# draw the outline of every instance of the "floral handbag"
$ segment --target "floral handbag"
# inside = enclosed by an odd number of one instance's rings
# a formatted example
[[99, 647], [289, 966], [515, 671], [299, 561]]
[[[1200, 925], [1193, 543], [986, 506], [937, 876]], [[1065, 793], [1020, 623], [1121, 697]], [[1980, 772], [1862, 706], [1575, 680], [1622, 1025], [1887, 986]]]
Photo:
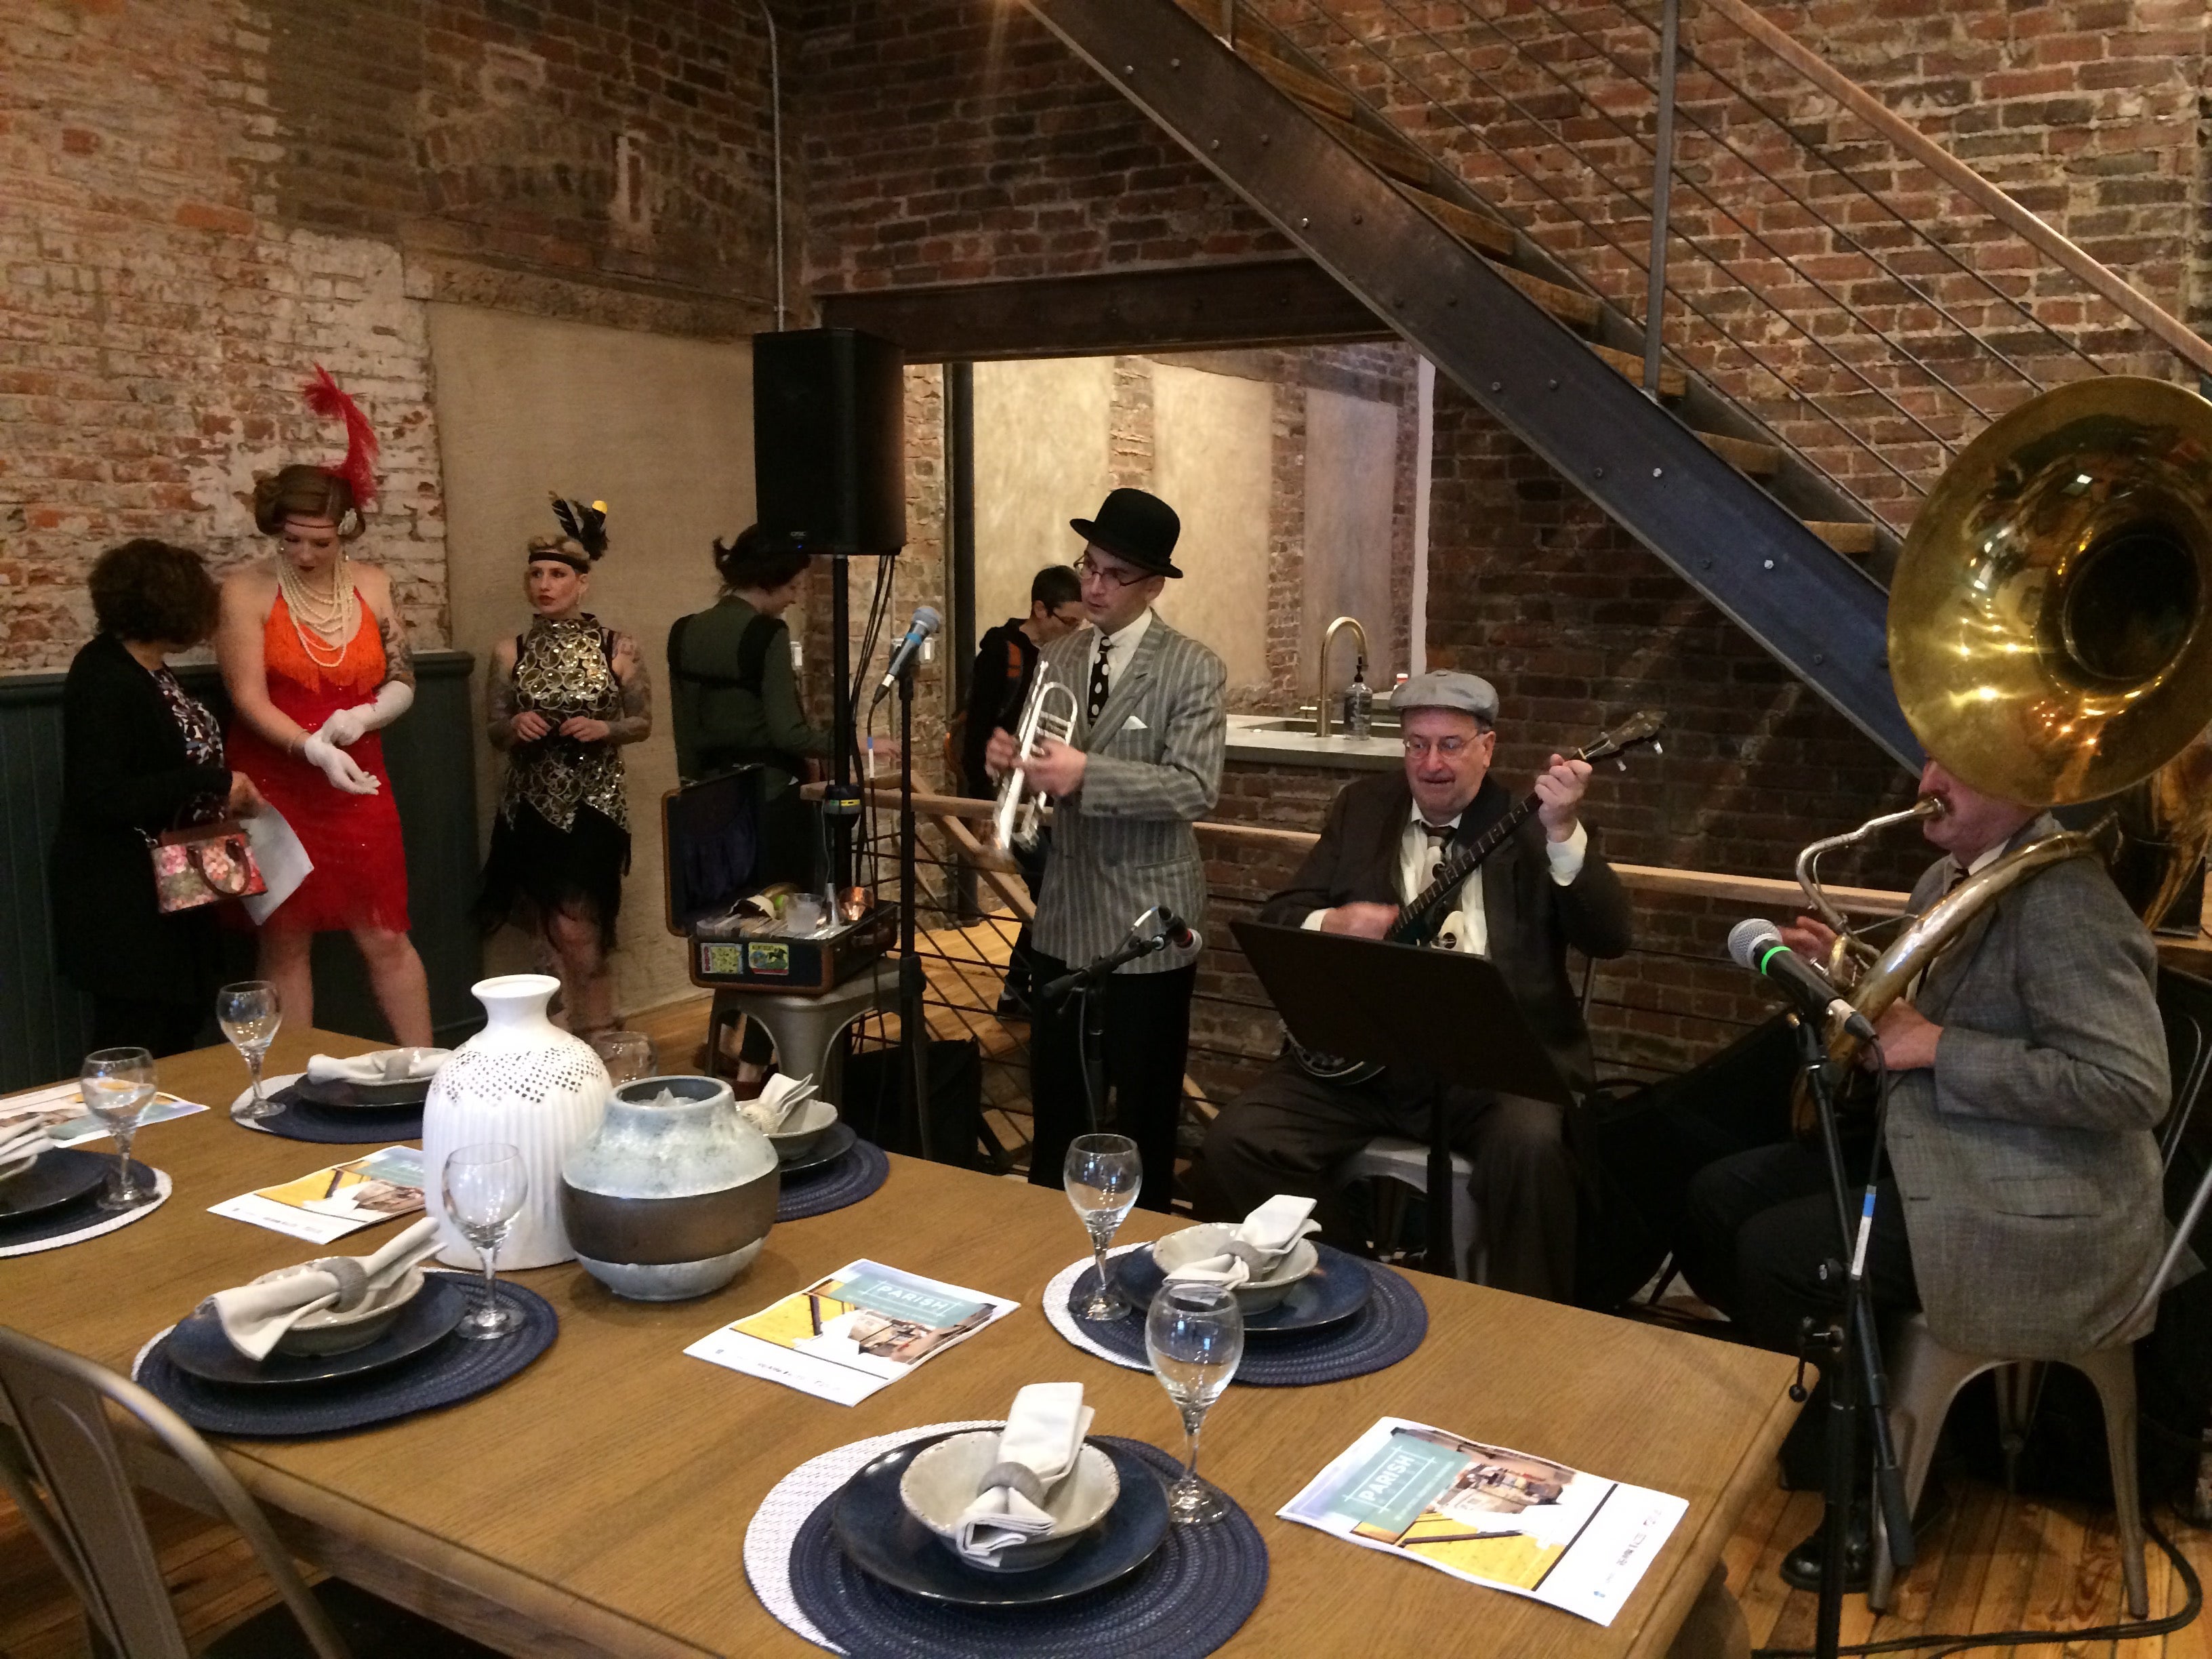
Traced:
[[244, 828], [236, 818], [226, 818], [213, 823], [168, 830], [151, 841], [150, 848], [160, 912], [168, 915], [223, 900], [264, 893], [267, 889]]

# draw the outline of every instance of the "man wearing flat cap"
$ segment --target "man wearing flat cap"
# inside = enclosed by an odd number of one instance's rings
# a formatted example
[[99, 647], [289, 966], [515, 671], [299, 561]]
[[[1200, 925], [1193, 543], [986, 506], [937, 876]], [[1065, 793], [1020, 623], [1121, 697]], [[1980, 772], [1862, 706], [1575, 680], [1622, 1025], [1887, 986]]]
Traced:
[[[1496, 744], [1497, 692], [1474, 675], [1438, 671], [1413, 677], [1395, 694], [1405, 750], [1403, 770], [1363, 778], [1337, 793], [1319, 839], [1289, 887], [1272, 896], [1259, 912], [1261, 921], [1382, 939], [1407, 901], [1429, 885], [1439, 864], [1510, 812], [1516, 796], [1488, 775]], [[1526, 1018], [1570, 1085], [1586, 1088], [1594, 1074], [1588, 1033], [1565, 968], [1568, 946], [1595, 957], [1620, 957], [1631, 946], [1631, 913], [1626, 894], [1579, 816], [1590, 766], [1553, 754], [1534, 786], [1540, 808], [1462, 885], [1437, 943], [1490, 957], [1500, 969]], [[1196, 1184], [1200, 1216], [1236, 1220], [1276, 1193], [1316, 1196], [1325, 1231], [1345, 1235], [1342, 1216], [1333, 1214], [1332, 1171], [1370, 1138], [1386, 1134], [1428, 1140], [1430, 1096], [1389, 1074], [1354, 1085], [1316, 1079], [1286, 1057], [1218, 1115], [1209, 1132]], [[1524, 1097], [1454, 1087], [1446, 1097], [1453, 1146], [1473, 1164], [1468, 1191], [1479, 1211], [1490, 1284], [1560, 1302], [1572, 1299], [1578, 1194], [1559, 1106]], [[1438, 1007], [1434, 1018], [1449, 1024], [1454, 1011]]]
[[[1079, 711], [1070, 744], [1047, 738], [1024, 766], [1028, 781], [1054, 799], [1054, 843], [1032, 930], [1034, 983], [1039, 988], [1122, 946], [1139, 917], [1158, 906], [1193, 924], [1204, 914], [1206, 880], [1193, 826], [1217, 801], [1225, 743], [1225, 668], [1212, 651], [1176, 631], [1151, 609], [1169, 580], [1182, 575], [1173, 562], [1180, 521], [1168, 504], [1140, 489], [1115, 489], [1093, 520], [1070, 520], [1086, 544], [1077, 567], [1087, 627], [1044, 647], [1038, 670], [1075, 692]], [[1134, 1139], [1143, 1160], [1141, 1206], [1169, 1210], [1197, 950], [1170, 947], [1121, 966], [1104, 987], [1103, 1053], [1114, 1112], [1086, 1100], [1079, 1002], [1034, 998], [1030, 1057], [1034, 1125], [1030, 1181], [1059, 1189], [1068, 1142], [1096, 1127]], [[1017, 760], [1014, 736], [1002, 728], [991, 738], [987, 762], [1001, 776]]]

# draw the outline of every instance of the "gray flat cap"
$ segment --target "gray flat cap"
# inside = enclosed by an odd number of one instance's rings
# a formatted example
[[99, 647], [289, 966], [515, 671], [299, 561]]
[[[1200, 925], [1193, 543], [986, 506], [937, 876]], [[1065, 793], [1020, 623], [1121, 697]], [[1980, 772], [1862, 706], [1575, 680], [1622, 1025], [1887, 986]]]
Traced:
[[1474, 674], [1451, 671], [1432, 671], [1413, 676], [1393, 693], [1390, 708], [1398, 714], [1418, 708], [1439, 708], [1471, 714], [1486, 726], [1495, 724], [1499, 705], [1498, 696], [1491, 683]]

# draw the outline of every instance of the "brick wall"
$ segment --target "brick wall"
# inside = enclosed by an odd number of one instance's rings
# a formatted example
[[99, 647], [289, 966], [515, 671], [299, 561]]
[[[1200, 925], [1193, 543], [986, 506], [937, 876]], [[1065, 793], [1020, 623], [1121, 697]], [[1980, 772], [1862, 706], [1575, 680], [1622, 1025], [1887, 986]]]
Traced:
[[1285, 244], [1200, 166], [1096, 76], [1025, 10], [1000, 0], [817, 0], [803, 7], [805, 157], [810, 205], [809, 285], [822, 292], [1249, 258], [1285, 250]]
[[[2014, 234], [1972, 210], [1717, 15], [1686, 8], [1680, 100], [1668, 336], [1675, 349], [1901, 528], [1949, 452], [2030, 390], [1978, 337], [2045, 382], [2089, 373], [2076, 348], [2107, 368], [2172, 377], [2175, 360]], [[1832, 0], [1814, 8], [1771, 8], [1771, 18], [2180, 317], [2200, 319], [2210, 301], [2201, 210], [2206, 15], [2186, 0], [1977, 0], [1925, 8]], [[1644, 315], [1656, 35], [1611, 0], [1565, 12], [1528, 0], [1498, 0], [1410, 22], [1389, 0], [1261, 0], [1260, 9], [1633, 319]], [[1922, 241], [1815, 156], [1808, 143], [1936, 234]]]
[[384, 501], [361, 553], [392, 567], [410, 624], [426, 644], [447, 638], [441, 489], [423, 301], [450, 300], [663, 331], [731, 337], [766, 324], [774, 283], [763, 26], [751, 9], [701, 9], [678, 0], [617, 0], [587, 9], [515, 0], [206, 0], [175, 6], [149, 0], [33, 0], [0, 18], [0, 167], [13, 184], [0, 233], [0, 331], [10, 343], [0, 368], [0, 669], [63, 666], [90, 629], [82, 574], [98, 550], [131, 535], [156, 534], [204, 547], [223, 563], [261, 550], [244, 506], [253, 474], [294, 458], [336, 458], [343, 438], [304, 412], [296, 393], [313, 362], [325, 362], [358, 398], [382, 434]]

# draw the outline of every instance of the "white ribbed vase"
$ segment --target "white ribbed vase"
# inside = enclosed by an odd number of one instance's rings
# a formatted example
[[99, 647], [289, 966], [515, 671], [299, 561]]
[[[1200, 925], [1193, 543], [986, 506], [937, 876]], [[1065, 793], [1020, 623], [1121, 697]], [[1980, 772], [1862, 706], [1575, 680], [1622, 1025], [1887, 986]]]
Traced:
[[560, 981], [548, 975], [526, 974], [489, 977], [471, 988], [487, 1012], [487, 1027], [461, 1045], [434, 1077], [424, 1109], [422, 1140], [428, 1212], [439, 1221], [442, 1262], [475, 1267], [480, 1258], [445, 1212], [441, 1176], [446, 1158], [461, 1146], [505, 1141], [520, 1148], [528, 1169], [529, 1194], [498, 1257], [501, 1269], [538, 1267], [574, 1259], [560, 1211], [560, 1170], [569, 1154], [597, 1133], [606, 1111], [611, 1087], [604, 1065], [588, 1044], [554, 1026], [545, 1011]]

